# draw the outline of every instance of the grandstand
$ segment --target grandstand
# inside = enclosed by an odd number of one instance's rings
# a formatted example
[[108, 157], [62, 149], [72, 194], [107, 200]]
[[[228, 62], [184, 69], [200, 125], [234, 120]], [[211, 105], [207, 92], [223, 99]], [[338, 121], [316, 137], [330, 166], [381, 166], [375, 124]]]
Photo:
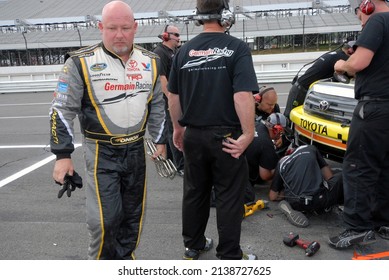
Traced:
[[[100, 42], [100, 33], [96, 26], [101, 17], [101, 9], [109, 0], [69, 0], [65, 1], [53, 0], [0, 0], [0, 66], [58, 64], [63, 63], [64, 54], [68, 51], [84, 46]], [[357, 1], [338, 0], [315, 1], [293, 0], [230, 0], [230, 8], [236, 15], [236, 24], [230, 29], [231, 35], [241, 38], [248, 43], [253, 50], [261, 50], [275, 47], [286, 51], [318, 49], [320, 45], [338, 44], [350, 38], [354, 39], [360, 29], [360, 24], [353, 12]], [[139, 26], [135, 42], [149, 49], [153, 48], [156, 43], [161, 42], [156, 36], [161, 33], [166, 24], [174, 24], [179, 27], [182, 41], [187, 41], [201, 32], [201, 27], [197, 27], [187, 17], [195, 12], [196, 0], [127, 0], [133, 9]]]

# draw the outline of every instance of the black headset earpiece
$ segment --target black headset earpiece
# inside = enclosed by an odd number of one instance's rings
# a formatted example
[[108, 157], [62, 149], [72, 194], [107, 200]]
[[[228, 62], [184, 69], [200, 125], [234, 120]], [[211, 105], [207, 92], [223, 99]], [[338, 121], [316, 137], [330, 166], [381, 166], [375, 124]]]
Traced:
[[363, 0], [360, 5], [359, 8], [361, 12], [367, 15], [371, 15], [375, 10], [375, 6], [373, 2], [370, 1], [372, 0]]

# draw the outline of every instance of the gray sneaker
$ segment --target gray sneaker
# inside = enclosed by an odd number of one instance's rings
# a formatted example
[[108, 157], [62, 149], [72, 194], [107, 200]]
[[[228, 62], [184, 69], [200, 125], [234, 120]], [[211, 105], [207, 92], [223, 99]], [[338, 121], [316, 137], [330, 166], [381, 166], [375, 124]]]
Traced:
[[278, 207], [286, 216], [288, 221], [292, 224], [298, 227], [306, 227], [309, 225], [309, 221], [307, 217], [301, 212], [294, 210], [291, 206], [286, 200], [283, 200], [279, 202]]
[[208, 251], [213, 247], [213, 241], [211, 238], [207, 238], [206, 236], [206, 242], [204, 248], [201, 250], [192, 249], [188, 248], [185, 248], [185, 252], [183, 258], [185, 260], [198, 260], [201, 253]]
[[376, 241], [374, 231], [370, 230], [359, 232], [352, 230], [348, 229], [339, 234], [339, 235], [332, 237], [329, 238], [329, 245], [334, 248], [337, 249], [345, 249], [353, 245], [359, 244], [361, 245], [365, 245], [373, 243]]

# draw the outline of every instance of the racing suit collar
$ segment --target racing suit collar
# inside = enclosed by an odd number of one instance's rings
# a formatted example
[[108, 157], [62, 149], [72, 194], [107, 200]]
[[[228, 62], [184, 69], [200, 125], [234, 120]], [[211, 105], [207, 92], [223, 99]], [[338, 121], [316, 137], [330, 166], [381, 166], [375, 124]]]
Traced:
[[[121, 61], [121, 58], [116, 54], [112, 52], [106, 48], [103, 42], [100, 42], [99, 44], [102, 48], [106, 54], [116, 59], [120, 59]], [[131, 51], [129, 55], [129, 57], [131, 57], [134, 51], [134, 46], [133, 44]]]

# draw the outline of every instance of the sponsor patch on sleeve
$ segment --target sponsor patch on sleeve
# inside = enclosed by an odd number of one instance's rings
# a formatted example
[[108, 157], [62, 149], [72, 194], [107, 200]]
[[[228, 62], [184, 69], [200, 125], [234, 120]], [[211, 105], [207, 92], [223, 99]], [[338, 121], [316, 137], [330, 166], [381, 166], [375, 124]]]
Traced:
[[61, 82], [58, 82], [57, 88], [57, 92], [60, 93], [67, 93], [68, 91], [69, 84], [65, 82], [59, 81]]

